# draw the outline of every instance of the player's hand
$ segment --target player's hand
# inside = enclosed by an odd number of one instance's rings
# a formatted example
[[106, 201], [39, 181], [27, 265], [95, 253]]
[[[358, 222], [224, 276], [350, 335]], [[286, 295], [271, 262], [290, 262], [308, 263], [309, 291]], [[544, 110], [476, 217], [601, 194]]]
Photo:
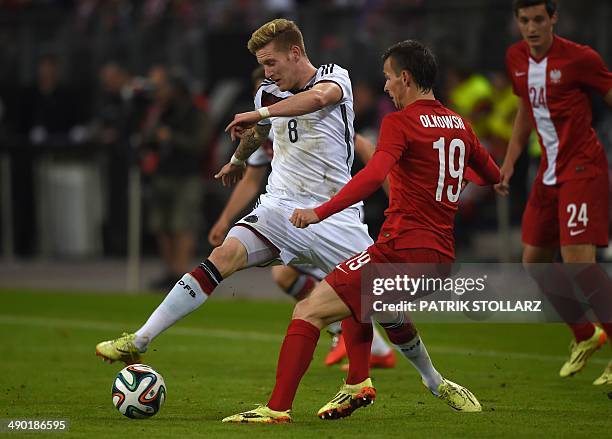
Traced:
[[238, 166], [240, 165], [234, 165], [228, 162], [218, 173], [214, 175], [214, 179], [221, 179], [223, 186], [231, 186], [235, 184], [243, 178], [246, 169], [246, 165]]
[[208, 240], [211, 245], [215, 247], [219, 246], [222, 244], [229, 229], [229, 222], [225, 221], [223, 218], [219, 218], [219, 219], [213, 226], [210, 231], [208, 236]]
[[509, 182], [514, 172], [514, 166], [507, 163], [503, 163], [500, 169], [500, 182], [494, 185], [494, 188], [497, 193], [503, 196], [508, 195], [510, 186]]
[[246, 129], [250, 128], [254, 125], [261, 120], [261, 115], [256, 111], [251, 111], [249, 112], [236, 114], [232, 122], [226, 126], [224, 131], [228, 132], [229, 130], [232, 141], [234, 141], [238, 138], [241, 138], [243, 133]]
[[290, 221], [295, 227], [300, 228], [305, 228], [309, 225], [319, 223], [320, 221], [319, 217], [315, 213], [314, 209], [295, 209], [290, 219]]

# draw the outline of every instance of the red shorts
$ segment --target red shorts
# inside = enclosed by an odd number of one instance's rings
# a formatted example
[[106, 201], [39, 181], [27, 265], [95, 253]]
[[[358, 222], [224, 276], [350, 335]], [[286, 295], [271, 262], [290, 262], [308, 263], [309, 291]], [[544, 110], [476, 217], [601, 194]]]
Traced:
[[608, 227], [609, 215], [608, 208], [609, 186], [607, 173], [590, 178], [567, 181], [557, 185], [551, 186], [544, 185], [540, 179], [536, 180], [531, 192], [522, 220], [522, 241], [526, 244], [538, 247], [555, 247], [580, 244], [591, 244], [604, 247], [608, 245]]
[[326, 276], [325, 281], [329, 284], [348, 307], [356, 319], [362, 320], [362, 313], [361, 280], [364, 267], [368, 264], [398, 264], [402, 263], [441, 264], [451, 264], [454, 259], [435, 250], [425, 248], [393, 249], [393, 243], [391, 241], [382, 243], [375, 243], [367, 249], [337, 265], [335, 269]]

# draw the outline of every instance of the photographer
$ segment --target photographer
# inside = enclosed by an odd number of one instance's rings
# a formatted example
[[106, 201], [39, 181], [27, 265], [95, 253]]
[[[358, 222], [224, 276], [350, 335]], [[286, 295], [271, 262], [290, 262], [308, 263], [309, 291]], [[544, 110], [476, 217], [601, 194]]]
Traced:
[[187, 82], [180, 76], [170, 74], [164, 66], [155, 66], [150, 70], [149, 80], [153, 90], [153, 100], [146, 112], [140, 133], [141, 159], [141, 167], [143, 174], [150, 177], [151, 197], [151, 204], [147, 220], [150, 231], [157, 236], [159, 250], [168, 271], [151, 286], [156, 289], [169, 287], [188, 268], [196, 247], [196, 234], [200, 231], [202, 219], [203, 182], [200, 177], [201, 159], [205, 150], [207, 138], [207, 126], [204, 113], [194, 105]]

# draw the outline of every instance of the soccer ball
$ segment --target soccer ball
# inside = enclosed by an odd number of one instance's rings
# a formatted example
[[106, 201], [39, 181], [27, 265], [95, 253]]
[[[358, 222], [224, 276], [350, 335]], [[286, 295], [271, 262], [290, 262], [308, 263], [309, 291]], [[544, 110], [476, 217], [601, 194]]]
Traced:
[[158, 412], [165, 400], [166, 396], [166, 386], [163, 377], [148, 365], [140, 364], [133, 364], [126, 367], [119, 372], [114, 382], [112, 390], [112, 399], [113, 403], [120, 413], [130, 418], [147, 418], [153, 416]]

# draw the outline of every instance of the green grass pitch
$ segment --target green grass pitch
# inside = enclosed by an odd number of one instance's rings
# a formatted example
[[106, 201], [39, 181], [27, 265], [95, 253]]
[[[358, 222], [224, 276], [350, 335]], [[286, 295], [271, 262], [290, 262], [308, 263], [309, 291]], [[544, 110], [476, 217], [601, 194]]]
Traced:
[[[428, 394], [411, 365], [402, 360], [395, 370], [375, 370], [371, 373], [379, 396], [374, 406], [356, 411], [352, 417], [338, 421], [320, 421], [315, 415], [318, 408], [336, 393], [344, 375], [339, 369], [322, 366], [322, 359], [328, 347], [328, 337], [323, 333], [315, 358], [299, 389], [293, 410], [293, 425], [224, 425], [219, 419], [266, 401], [274, 382], [277, 353], [292, 309], [289, 303], [212, 300], [156, 340], [143, 360], [164, 375], [169, 395], [158, 416], [147, 420], [132, 420], [121, 416], [111, 403], [111, 385], [120, 365], [103, 363], [93, 354], [96, 342], [117, 336], [124, 330], [135, 330], [161, 300], [161, 296], [141, 295], [43, 293], [5, 290], [0, 293], [0, 418], [63, 418], [71, 421], [69, 437], [119, 437], [123, 438], [188, 437], [294, 437], [298, 438], [381, 437], [411, 438], [422, 437], [609, 437], [612, 427], [610, 388], [593, 387], [590, 382], [602, 372], [611, 354], [606, 345], [580, 374], [564, 381], [556, 376], [564, 358], [570, 333], [561, 325], [471, 324], [421, 325], [420, 330], [436, 366], [445, 376], [472, 389], [484, 406], [481, 414], [458, 414]], [[62, 435], [37, 433], [31, 437]]]

